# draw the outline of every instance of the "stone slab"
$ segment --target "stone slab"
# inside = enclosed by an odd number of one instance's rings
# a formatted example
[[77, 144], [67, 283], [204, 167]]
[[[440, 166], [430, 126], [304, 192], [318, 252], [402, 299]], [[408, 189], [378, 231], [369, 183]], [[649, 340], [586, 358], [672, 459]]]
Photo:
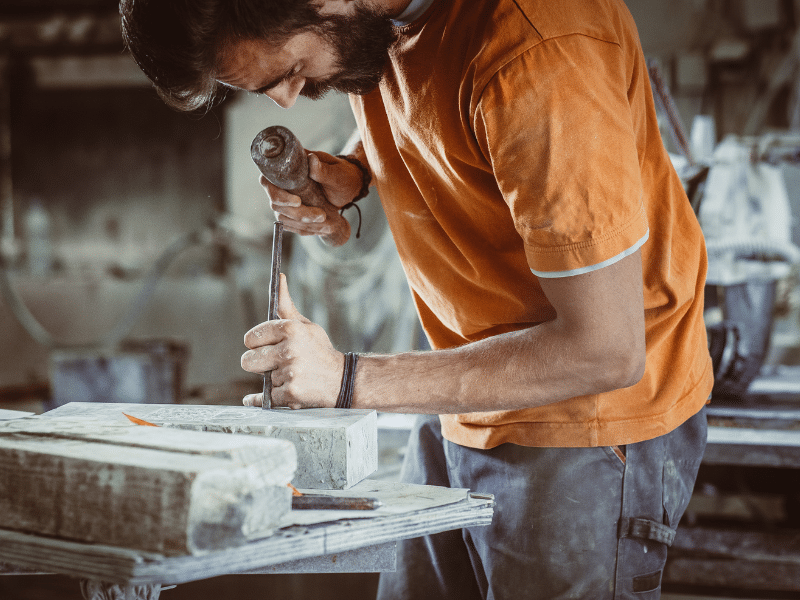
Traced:
[[378, 466], [377, 415], [375, 411], [340, 409], [266, 410], [256, 407], [230, 406], [150, 404], [97, 403], [73, 402], [44, 414], [43, 418], [55, 417], [117, 423], [129, 423], [124, 413], [163, 427], [205, 431], [259, 435], [291, 441], [296, 446], [298, 466], [293, 483], [297, 487], [311, 489], [348, 489], [376, 471]]
[[294, 445], [284, 440], [125, 425], [52, 418], [31, 417], [0, 423], [0, 528], [82, 542], [97, 543], [171, 555], [200, 554], [235, 546], [273, 534], [291, 506], [291, 493], [287, 485], [292, 478], [297, 463]]

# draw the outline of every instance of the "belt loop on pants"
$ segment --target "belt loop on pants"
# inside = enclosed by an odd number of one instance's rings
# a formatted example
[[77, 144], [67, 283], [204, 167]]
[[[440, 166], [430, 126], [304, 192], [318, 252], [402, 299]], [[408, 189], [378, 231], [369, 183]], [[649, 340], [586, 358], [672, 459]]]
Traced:
[[618, 537], [633, 537], [651, 540], [662, 543], [670, 547], [675, 540], [676, 530], [661, 523], [649, 519], [639, 518], [621, 518], [618, 530]]

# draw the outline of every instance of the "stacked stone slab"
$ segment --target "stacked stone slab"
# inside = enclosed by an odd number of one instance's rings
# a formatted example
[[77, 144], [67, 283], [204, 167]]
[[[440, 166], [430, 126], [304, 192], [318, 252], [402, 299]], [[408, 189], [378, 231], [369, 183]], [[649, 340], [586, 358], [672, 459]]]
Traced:
[[0, 528], [66, 539], [122, 547], [168, 555], [197, 554], [237, 546], [245, 542], [272, 534], [291, 507], [291, 492], [288, 486], [296, 467], [295, 447], [285, 440], [198, 432], [71, 419], [31, 417], [0, 423]]

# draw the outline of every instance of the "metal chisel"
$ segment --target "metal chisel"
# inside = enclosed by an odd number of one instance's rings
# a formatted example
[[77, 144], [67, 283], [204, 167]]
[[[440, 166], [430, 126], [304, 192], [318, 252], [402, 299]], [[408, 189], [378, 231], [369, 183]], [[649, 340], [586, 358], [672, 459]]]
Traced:
[[375, 498], [365, 497], [354, 497], [334, 496], [318, 494], [302, 494], [304, 495], [292, 497], [292, 510], [375, 510], [384, 504], [379, 500]]
[[[275, 221], [273, 229], [272, 262], [271, 266], [270, 283], [268, 306], [268, 320], [276, 320], [278, 316], [279, 291], [281, 264], [283, 223], [279, 221]], [[272, 390], [271, 371], [264, 372], [263, 383], [263, 390], [262, 409], [266, 410], [271, 408], [271, 394]]]

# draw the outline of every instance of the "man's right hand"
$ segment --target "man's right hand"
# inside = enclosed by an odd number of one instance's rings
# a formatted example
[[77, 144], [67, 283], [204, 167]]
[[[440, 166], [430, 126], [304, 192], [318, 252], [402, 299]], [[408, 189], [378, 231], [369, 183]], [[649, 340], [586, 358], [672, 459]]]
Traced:
[[[360, 191], [362, 184], [362, 175], [358, 167], [347, 161], [323, 152], [309, 152], [309, 177], [320, 184], [329, 202], [339, 208], [351, 202]], [[284, 229], [302, 235], [325, 235], [331, 233], [331, 227], [326, 222], [325, 212], [320, 208], [302, 205], [300, 197], [290, 193], [272, 184], [262, 174], [260, 182], [270, 199], [270, 205], [279, 220], [284, 223]]]

